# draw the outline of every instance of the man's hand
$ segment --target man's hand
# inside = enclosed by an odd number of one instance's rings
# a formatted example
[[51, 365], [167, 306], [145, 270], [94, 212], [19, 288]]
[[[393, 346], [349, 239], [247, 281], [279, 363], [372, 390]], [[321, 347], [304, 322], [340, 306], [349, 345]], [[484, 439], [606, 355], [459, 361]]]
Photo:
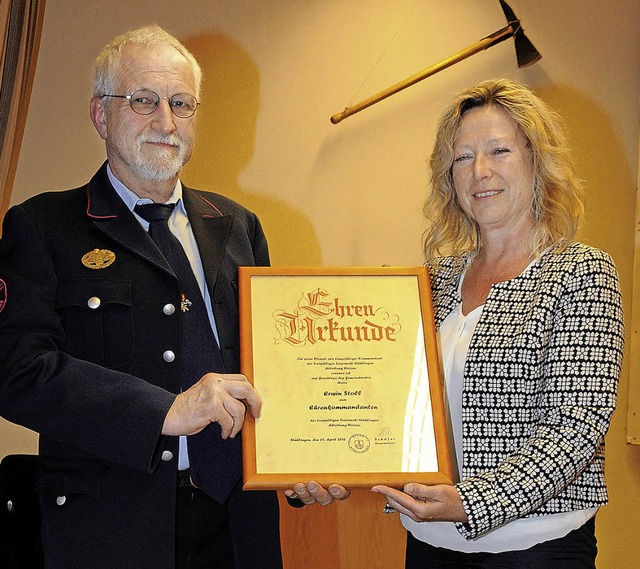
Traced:
[[169, 410], [164, 422], [162, 434], [174, 436], [197, 434], [209, 424], [215, 422], [220, 424], [223, 439], [233, 438], [241, 431], [247, 406], [254, 417], [259, 417], [262, 401], [259, 395], [243, 374], [225, 374], [209, 373], [204, 376], [194, 385], [186, 391], [178, 395]]
[[416, 522], [439, 521], [464, 522], [468, 521], [460, 496], [455, 486], [445, 485], [436, 485], [430, 486], [414, 483], [410, 483], [404, 486], [404, 491], [397, 490], [386, 486], [374, 486], [371, 492], [383, 494], [387, 499], [387, 503], [400, 513], [404, 513]]
[[323, 506], [328, 506], [336, 500], [344, 500], [349, 496], [351, 491], [337, 484], [332, 484], [326, 489], [315, 481], [311, 481], [307, 483], [296, 483], [293, 489], [284, 490], [284, 493], [288, 498], [299, 499], [306, 505], [318, 503]]

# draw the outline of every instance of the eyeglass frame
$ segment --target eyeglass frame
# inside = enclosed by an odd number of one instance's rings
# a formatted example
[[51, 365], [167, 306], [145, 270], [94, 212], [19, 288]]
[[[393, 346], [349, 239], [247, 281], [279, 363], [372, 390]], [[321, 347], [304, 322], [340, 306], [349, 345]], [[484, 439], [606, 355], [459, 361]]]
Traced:
[[[108, 94], [103, 94], [100, 98], [110, 97], [113, 98], [122, 98], [127, 100], [132, 111], [141, 116], [148, 116], [154, 113], [158, 109], [160, 101], [163, 99], [167, 99], [170, 108], [175, 117], [182, 118], [190, 118], [194, 115], [201, 103], [196, 97], [188, 93], [177, 93], [169, 97], [164, 96], [162, 97], [155, 92], [149, 89], [138, 89], [126, 95]], [[133, 107], [133, 96], [137, 93], [144, 93], [144, 92], [152, 94], [157, 98], [157, 101], [150, 112], [146, 113], [140, 112]], [[182, 116], [176, 113], [176, 108], [172, 105], [172, 100], [179, 95], [187, 95], [195, 100], [195, 105], [192, 113], [187, 115]]]

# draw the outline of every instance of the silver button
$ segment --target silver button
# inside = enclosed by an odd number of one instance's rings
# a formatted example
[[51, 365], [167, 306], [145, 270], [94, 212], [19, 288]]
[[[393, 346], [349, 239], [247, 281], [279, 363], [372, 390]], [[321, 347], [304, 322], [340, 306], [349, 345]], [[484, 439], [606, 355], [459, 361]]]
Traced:
[[94, 297], [89, 298], [88, 302], [87, 303], [88, 307], [92, 309], [96, 309], [101, 305], [101, 301], [100, 298], [94, 296]]
[[173, 304], [169, 303], [163, 307], [163, 313], [168, 316], [173, 315], [175, 312], [175, 307]]
[[175, 354], [172, 350], [168, 350], [163, 353], [163, 358], [165, 362], [170, 363], [174, 361], [175, 359]]
[[65, 504], [66, 500], [66, 496], [58, 496], [56, 499], [56, 504], [59, 506], [61, 506]]
[[6, 507], [8, 512], [12, 512], [13, 510], [14, 509], [12, 500], [8, 500], [6, 504]]
[[161, 459], [163, 461], [171, 461], [173, 458], [173, 453], [170, 451], [166, 450], [162, 452]]

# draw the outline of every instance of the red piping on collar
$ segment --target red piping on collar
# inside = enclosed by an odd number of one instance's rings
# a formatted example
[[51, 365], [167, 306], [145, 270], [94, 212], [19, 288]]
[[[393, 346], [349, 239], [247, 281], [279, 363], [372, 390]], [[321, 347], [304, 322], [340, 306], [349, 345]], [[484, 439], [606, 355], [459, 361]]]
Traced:
[[86, 212], [88, 217], [90, 217], [96, 219], [112, 219], [117, 217], [117, 215], [98, 216], [93, 214], [90, 212], [91, 206], [91, 201], [90, 194], [87, 189], [87, 210]]
[[[199, 194], [198, 197], [201, 199], [215, 210], [221, 216], [225, 215], [217, 208], [217, 207], [208, 200]], [[204, 214], [203, 213], [203, 217], [205, 217], [209, 218], [213, 217], [212, 215]]]

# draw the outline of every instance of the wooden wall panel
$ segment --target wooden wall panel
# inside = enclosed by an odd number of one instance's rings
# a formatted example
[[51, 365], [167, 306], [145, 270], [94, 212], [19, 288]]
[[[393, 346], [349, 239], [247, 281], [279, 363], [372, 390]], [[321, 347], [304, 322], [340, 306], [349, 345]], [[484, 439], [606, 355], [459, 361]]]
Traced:
[[638, 379], [640, 372], [640, 196], [637, 192], [640, 188], [640, 159], [636, 187], [634, 253], [632, 299], [631, 307], [625, 306], [626, 310], [631, 312], [631, 332], [629, 339], [628, 355], [629, 359], [630, 371], [627, 431], [627, 442], [631, 444], [640, 444], [640, 383]]
[[282, 544], [285, 569], [402, 569], [404, 565], [404, 554], [406, 534], [397, 514], [387, 516], [381, 512], [385, 502], [381, 496], [372, 494], [367, 490], [356, 490], [346, 501], [324, 508], [318, 505], [299, 509], [290, 508], [281, 497], [281, 522]]

